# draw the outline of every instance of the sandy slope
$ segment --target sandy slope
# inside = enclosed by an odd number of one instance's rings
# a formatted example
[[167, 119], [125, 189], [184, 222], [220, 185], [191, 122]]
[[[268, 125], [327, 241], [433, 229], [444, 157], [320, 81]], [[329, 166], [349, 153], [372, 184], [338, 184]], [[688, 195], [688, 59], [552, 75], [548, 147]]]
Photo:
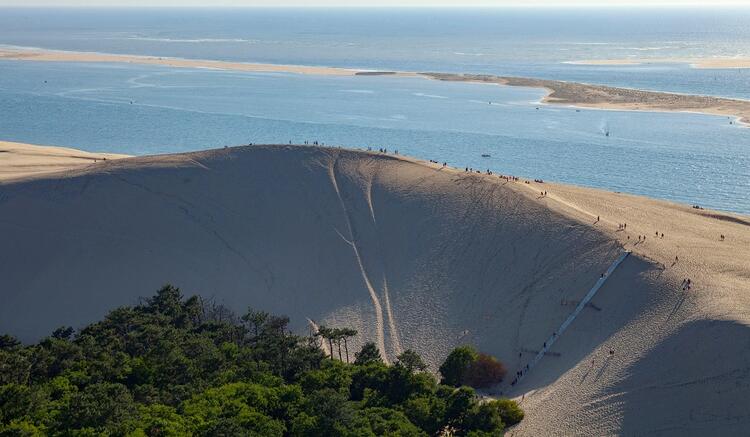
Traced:
[[39, 146], [12, 142], [0, 141], [0, 182], [29, 176], [55, 172], [83, 167], [107, 160], [124, 158], [128, 155], [101, 153], [91, 153], [73, 149], [60, 147]]
[[[248, 305], [290, 315], [299, 331], [307, 331], [307, 321], [358, 328], [362, 338], [378, 342], [391, 360], [401, 349], [414, 348], [435, 366], [453, 346], [468, 342], [502, 358], [513, 372], [527, 362], [624, 248], [633, 251], [549, 352], [519, 385], [497, 387], [507, 395], [522, 397], [528, 418], [512, 431], [514, 435], [740, 435], [750, 424], [750, 218], [700, 210], [634, 196], [552, 184], [508, 182], [496, 176], [467, 173], [409, 159], [348, 150], [290, 146], [254, 146], [176, 155], [125, 159], [0, 185], [0, 291], [0, 329], [31, 340], [64, 323], [77, 326], [99, 317], [115, 305], [132, 303], [169, 280], [190, 293], [201, 292], [241, 311]], [[688, 293], [679, 284], [688, 276], [694, 285]], [[616, 229], [621, 222], [628, 222], [627, 233]], [[648, 236], [645, 243], [636, 244], [638, 234]]]

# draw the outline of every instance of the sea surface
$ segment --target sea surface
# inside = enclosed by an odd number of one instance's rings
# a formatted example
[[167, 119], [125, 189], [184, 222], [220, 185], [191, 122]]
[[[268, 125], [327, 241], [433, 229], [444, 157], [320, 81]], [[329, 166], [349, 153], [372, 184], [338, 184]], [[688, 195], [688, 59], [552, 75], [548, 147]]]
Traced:
[[[324, 142], [328, 145], [397, 149], [404, 154], [504, 173], [634, 193], [733, 212], [750, 213], [750, 130], [721, 117], [692, 114], [587, 110], [539, 104], [543, 90], [398, 77], [344, 77], [222, 71], [122, 64], [51, 63], [0, 60], [0, 139], [130, 154], [169, 153], [252, 143]], [[0, 9], [0, 44], [51, 49], [151, 55], [220, 60], [332, 66], [390, 70], [475, 72], [572, 80], [640, 88], [750, 98], [750, 70], [699, 70], [676, 64], [611, 67], [565, 64], [574, 60], [636, 57], [750, 56], [750, 9], [738, 10], [459, 10], [168, 10]]]

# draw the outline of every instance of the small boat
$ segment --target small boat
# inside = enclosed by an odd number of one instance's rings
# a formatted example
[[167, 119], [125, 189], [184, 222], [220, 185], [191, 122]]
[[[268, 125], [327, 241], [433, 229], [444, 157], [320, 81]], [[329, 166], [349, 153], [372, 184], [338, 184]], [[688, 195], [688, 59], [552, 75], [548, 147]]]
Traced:
[[492, 156], [489, 154], [482, 154], [481, 157], [486, 158], [488, 158]]

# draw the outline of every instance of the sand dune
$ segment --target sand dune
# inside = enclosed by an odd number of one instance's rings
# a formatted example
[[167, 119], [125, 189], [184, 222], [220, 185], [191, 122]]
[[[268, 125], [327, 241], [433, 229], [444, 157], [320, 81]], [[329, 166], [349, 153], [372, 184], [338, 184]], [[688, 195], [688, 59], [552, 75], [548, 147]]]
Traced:
[[14, 179], [84, 167], [99, 162], [127, 157], [126, 155], [103, 153], [93, 153], [62, 147], [39, 146], [12, 142], [0, 141], [0, 182]]
[[[249, 305], [290, 316], [299, 332], [307, 332], [308, 322], [355, 327], [363, 340], [377, 341], [391, 361], [401, 349], [414, 348], [435, 368], [453, 346], [469, 342], [507, 362], [511, 374], [528, 363], [623, 250], [633, 251], [611, 274], [592, 300], [520, 384], [496, 388], [506, 395], [521, 397], [528, 416], [511, 435], [740, 435], [750, 424], [750, 218], [698, 209], [640, 197], [548, 183], [509, 182], [496, 176], [473, 174], [411, 159], [351, 150], [294, 146], [253, 146], [174, 155], [120, 159], [48, 175], [34, 175], [0, 184], [0, 266], [0, 332], [12, 332], [29, 341], [65, 324], [76, 326], [98, 318], [115, 305], [130, 304], [168, 281], [179, 285], [188, 293], [203, 293], [241, 312]], [[694, 287], [683, 292], [681, 282], [690, 277]], [[627, 232], [617, 230], [626, 221]]]

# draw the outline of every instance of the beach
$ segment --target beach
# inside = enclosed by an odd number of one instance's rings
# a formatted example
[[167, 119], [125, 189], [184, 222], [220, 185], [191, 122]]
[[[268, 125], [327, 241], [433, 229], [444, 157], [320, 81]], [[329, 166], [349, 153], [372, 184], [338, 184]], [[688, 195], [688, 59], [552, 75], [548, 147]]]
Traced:
[[97, 63], [126, 63], [146, 65], [158, 65], [179, 68], [201, 68], [253, 72], [277, 72], [322, 75], [354, 75], [358, 70], [327, 67], [250, 63], [230, 62], [211, 60], [201, 60], [148, 56], [107, 54], [99, 53], [40, 50], [20, 50], [0, 49], [0, 59], [33, 61], [42, 62], [74, 62]]
[[547, 103], [597, 109], [684, 112], [691, 112], [731, 117], [746, 125], [750, 123], [750, 101], [709, 96], [680, 94], [622, 88], [599, 85], [552, 80], [484, 75], [425, 73], [424, 75], [438, 80], [453, 81], [465, 81], [485, 83], [496, 83], [502, 85], [541, 88], [549, 90], [542, 102]]

